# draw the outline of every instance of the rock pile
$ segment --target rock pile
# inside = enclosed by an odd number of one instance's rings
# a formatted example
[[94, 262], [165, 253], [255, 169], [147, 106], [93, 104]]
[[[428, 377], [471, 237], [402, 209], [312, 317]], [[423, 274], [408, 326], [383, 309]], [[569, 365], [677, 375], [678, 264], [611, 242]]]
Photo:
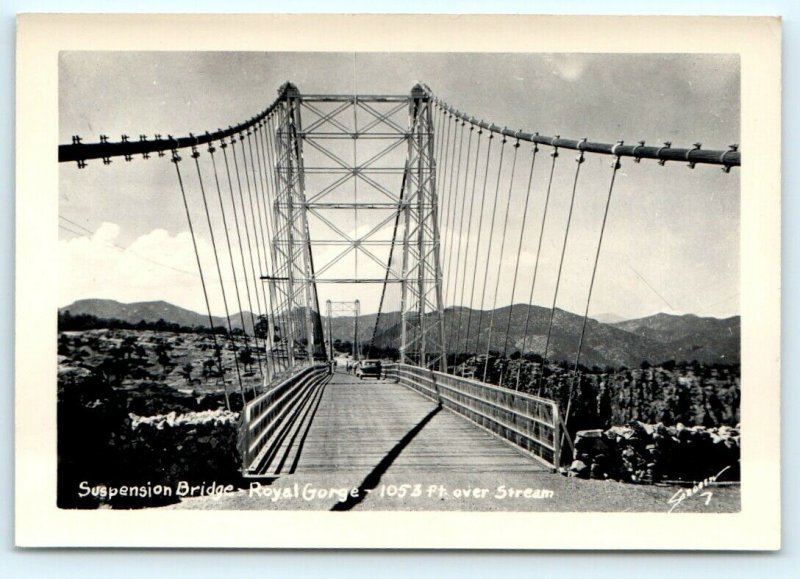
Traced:
[[[225, 407], [224, 393], [213, 392], [201, 393], [194, 390], [179, 391], [162, 383], [151, 381], [141, 381], [126, 388], [127, 405], [130, 412], [143, 416], [165, 415], [174, 412], [180, 413], [212, 410]], [[231, 395], [232, 410], [240, 410], [242, 405], [240, 397]]]
[[611, 479], [634, 483], [652, 483], [664, 481], [699, 481], [715, 475], [728, 466], [722, 480], [739, 481], [740, 428], [725, 426], [706, 428], [701, 426], [687, 427], [682, 424], [668, 427], [660, 423], [652, 425], [632, 420], [627, 426], [616, 426], [604, 431], [599, 429], [579, 431], [574, 439], [575, 459], [565, 473], [573, 477], [599, 479]]
[[[80, 368], [62, 366], [59, 371], [58, 392], [58, 505], [62, 508], [97, 508], [103, 501], [92, 496], [79, 498], [79, 484], [84, 483], [92, 486], [164, 485], [174, 488], [181, 482], [192, 484], [214, 483], [219, 484], [236, 483], [240, 478], [241, 461], [238, 449], [239, 412], [226, 411], [224, 393], [202, 393], [189, 389], [181, 391], [156, 382], [148, 381], [111, 387], [98, 375]], [[139, 508], [169, 502], [162, 497], [144, 500], [118, 496], [106, 502], [115, 508]]]
[[237, 447], [239, 414], [224, 410], [203, 411], [142, 417], [131, 414], [131, 431], [129, 452], [130, 459], [147, 471], [148, 480], [175, 487], [179, 481], [225, 483], [237, 480], [241, 462]]

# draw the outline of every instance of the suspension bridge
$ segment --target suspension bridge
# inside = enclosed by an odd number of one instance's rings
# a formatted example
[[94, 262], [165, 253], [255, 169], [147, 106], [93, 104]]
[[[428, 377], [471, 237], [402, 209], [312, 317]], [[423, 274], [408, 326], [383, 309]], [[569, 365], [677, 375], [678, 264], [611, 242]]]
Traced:
[[[624, 162], [632, 179], [640, 162], [712, 167], [728, 172], [742, 163], [737, 146], [712, 151], [697, 143], [683, 149], [668, 143], [606, 143], [507, 129], [455, 109], [421, 83], [404, 95], [304, 94], [287, 82], [273, 102], [257, 115], [235, 126], [183, 136], [143, 135], [88, 143], [78, 136], [59, 147], [59, 161], [87, 170], [113, 170], [114, 161], [172, 164], [177, 202], [182, 204], [192, 240], [210, 326], [214, 327], [212, 310], [224, 309], [226, 328], [212, 335], [228, 408], [242, 411], [242, 473], [255, 478], [311, 473], [349, 473], [366, 488], [389, 469], [477, 476], [481, 474], [555, 470], [572, 456], [569, 420], [577, 389], [593, 291], [613, 200], [616, 181]], [[591, 160], [593, 184], [602, 181], [602, 199], [592, 198], [597, 228], [584, 264], [584, 306], [568, 366], [571, 373], [566, 405], [543, 395], [542, 380], [552, 359], [560, 293], [570, 280], [564, 273], [576, 207], [589, 201], [581, 196], [586, 163]], [[355, 316], [352, 357], [381, 360], [381, 378], [369, 383], [334, 365], [335, 352], [331, 319], [336, 311]], [[547, 316], [538, 316], [532, 302], [544, 275], [539, 260], [548, 234], [558, 247]], [[254, 351], [263, 387], [245, 389], [237, 357], [225, 364], [220, 351], [229, 347]], [[359, 300], [368, 290], [379, 293], [375, 318], [360, 314]], [[197, 239], [202, 233], [214, 247], [211, 265], [201, 259]], [[557, 195], [567, 212], [553, 233], [551, 209]], [[318, 294], [328, 284], [338, 301], [328, 300], [325, 324]], [[536, 354], [537, 364], [508, 363]]]

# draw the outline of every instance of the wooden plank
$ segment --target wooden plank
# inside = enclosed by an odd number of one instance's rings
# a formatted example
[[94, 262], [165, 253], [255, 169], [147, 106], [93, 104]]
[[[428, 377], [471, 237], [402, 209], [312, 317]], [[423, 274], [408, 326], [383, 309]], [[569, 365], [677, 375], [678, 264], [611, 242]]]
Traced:
[[434, 475], [440, 472], [532, 472], [546, 470], [525, 455], [455, 414], [445, 410], [438, 412], [434, 402], [394, 382], [383, 380], [358, 380], [352, 375], [336, 373], [326, 388], [299, 455], [296, 473], [351, 471], [361, 471], [366, 474], [379, 465], [404, 437], [430, 415], [435, 413], [403, 449], [389, 468], [393, 471], [414, 471]]

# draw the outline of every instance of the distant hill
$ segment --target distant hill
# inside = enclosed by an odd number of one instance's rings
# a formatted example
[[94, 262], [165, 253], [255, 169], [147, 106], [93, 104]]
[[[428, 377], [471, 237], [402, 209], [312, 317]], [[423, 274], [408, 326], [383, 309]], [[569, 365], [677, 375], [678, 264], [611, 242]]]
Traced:
[[699, 317], [693, 314], [675, 315], [661, 313], [652, 316], [613, 324], [614, 326], [642, 337], [664, 343], [675, 359], [697, 360], [704, 363], [723, 362], [740, 362], [740, 317], [736, 316], [722, 319], [710, 317]]
[[608, 324], [612, 324], [621, 322], [626, 321], [626, 318], [614, 313], [603, 313], [601, 314], [593, 315], [592, 318], [597, 321], [603, 323]]
[[[140, 321], [155, 322], [162, 319], [168, 322], [190, 327], [200, 326], [205, 327], [209, 326], [208, 316], [162, 301], [123, 303], [114, 300], [104, 299], [83, 299], [61, 308], [61, 312], [68, 312], [73, 315], [89, 314], [104, 319], [117, 319], [135, 324]], [[247, 331], [252, 333], [252, 323], [249, 312], [243, 312]], [[236, 313], [232, 318], [232, 326], [236, 328], [242, 327], [240, 314]], [[227, 322], [224, 317], [212, 317], [215, 326], [226, 326]]]
[[[659, 314], [643, 318], [613, 323], [604, 323], [590, 318], [587, 322], [580, 362], [585, 366], [601, 365], [637, 367], [645, 359], [655, 364], [669, 360], [708, 363], [738, 363], [740, 359], [740, 320], [738, 316], [722, 319], [692, 315]], [[529, 307], [525, 303], [482, 312], [465, 308], [449, 308], [444, 312], [449, 351], [485, 353], [491, 330], [491, 350], [512, 352], [522, 350]], [[208, 326], [208, 316], [161, 301], [125, 304], [112, 300], [88, 299], [78, 301], [61, 309], [74, 315], [88, 314], [103, 318], [114, 318], [133, 323], [141, 321], [155, 322], [160, 319], [186, 326]], [[582, 316], [556, 308], [547, 356], [552, 360], [574, 362], [583, 320]], [[524, 351], [543, 353], [550, 317], [550, 309], [531, 305]], [[400, 330], [398, 312], [389, 312], [384, 316], [376, 341], [377, 345], [398, 345]], [[334, 339], [350, 342], [353, 338], [353, 316], [338, 316], [331, 319], [331, 328]], [[359, 316], [359, 334], [362, 344], [369, 345], [375, 327], [376, 313]], [[242, 327], [238, 312], [232, 318], [232, 326]], [[225, 318], [214, 317], [214, 325], [226, 326]], [[250, 312], [244, 312], [247, 329], [251, 333]], [[328, 320], [323, 316], [324, 332], [328, 332]], [[510, 330], [506, 343], [506, 327]]]

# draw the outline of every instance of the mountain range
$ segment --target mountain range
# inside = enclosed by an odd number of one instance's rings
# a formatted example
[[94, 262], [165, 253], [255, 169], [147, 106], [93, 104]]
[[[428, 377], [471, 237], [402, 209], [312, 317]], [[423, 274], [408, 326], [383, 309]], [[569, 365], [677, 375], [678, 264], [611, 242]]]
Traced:
[[[174, 305], [165, 301], [155, 301], [124, 303], [108, 299], [82, 299], [59, 309], [61, 313], [68, 312], [72, 315], [91, 315], [105, 319], [116, 319], [135, 324], [141, 321], [154, 323], [161, 319], [168, 322], [190, 327], [200, 326], [209, 327], [209, 316]], [[231, 315], [231, 321], [233, 328], [242, 328], [241, 318], [244, 318], [246, 332], [252, 333], [253, 322], [249, 310]], [[212, 316], [214, 326], [226, 326], [228, 321], [223, 317]]]
[[[740, 316], [721, 319], [690, 314], [674, 315], [661, 313], [643, 318], [605, 323], [591, 318], [587, 320], [581, 351], [581, 365], [638, 366], [644, 359], [656, 364], [668, 360], [708, 363], [740, 363]], [[512, 352], [522, 350], [543, 353], [550, 323], [551, 309], [542, 307], [515, 304], [490, 311], [481, 311], [464, 308], [446, 308], [445, 313], [445, 326], [449, 351], [485, 352], [488, 344], [491, 350]], [[85, 299], [59, 309], [72, 315], [87, 314], [108, 319], [114, 318], [133, 323], [141, 321], [155, 322], [160, 319], [186, 326], [208, 326], [208, 316], [163, 301], [141, 302], [126, 304], [106, 299]], [[583, 317], [557, 308], [554, 313], [548, 348], [548, 359], [574, 362], [583, 324]], [[395, 343], [399, 334], [399, 315], [395, 312], [386, 315], [376, 338], [376, 343]], [[334, 339], [349, 341], [353, 340], [354, 319], [350, 316], [337, 316], [330, 319], [330, 328]], [[375, 329], [376, 314], [359, 315], [359, 342], [368, 345]], [[238, 329], [244, 316], [246, 331], [252, 332], [251, 312], [232, 315], [231, 324]], [[221, 317], [213, 317], [214, 326], [226, 326], [226, 320]], [[327, 334], [328, 320], [323, 315], [323, 326]]]

